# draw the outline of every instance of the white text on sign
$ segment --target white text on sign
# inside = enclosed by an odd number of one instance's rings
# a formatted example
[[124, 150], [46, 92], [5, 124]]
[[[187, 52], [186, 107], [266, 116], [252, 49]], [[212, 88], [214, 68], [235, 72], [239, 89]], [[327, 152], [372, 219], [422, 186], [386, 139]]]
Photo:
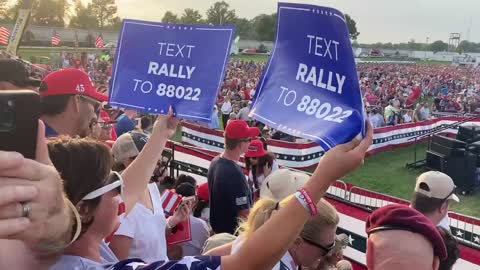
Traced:
[[[332, 122], [341, 123], [347, 118], [353, 114], [353, 110], [345, 110], [341, 107], [332, 105], [328, 102], [322, 102], [318, 99], [314, 98], [313, 99], [308, 95], [304, 95], [296, 106], [297, 111], [302, 112], [309, 116], [313, 116], [318, 119]], [[286, 87], [281, 86], [281, 92], [277, 102], [281, 102], [288, 107], [294, 105], [297, 101], [297, 94], [295, 90], [291, 90]]]
[[[315, 86], [335, 93], [342, 94], [346, 76], [340, 74], [332, 71], [328, 71], [317, 67], [308, 65], [303, 63], [299, 63], [295, 79], [307, 84], [311, 84]], [[306, 35], [308, 42], [308, 54], [324, 58], [333, 61], [338, 61], [339, 57], [338, 50], [339, 41], [331, 40], [323, 37], [311, 35]]]
[[[165, 96], [171, 98], [181, 99], [185, 100], [198, 101], [201, 94], [201, 89], [199, 88], [185, 87], [183, 86], [167, 85], [163, 83], [159, 83], [155, 92], [159, 97]], [[136, 79], [133, 79], [135, 83], [134, 89], [133, 90], [134, 92], [138, 90], [145, 94], [149, 94], [154, 90], [153, 83], [147, 80], [144, 81]]]
[[[168, 64], [170, 63], [161, 63], [154, 61], [150, 61], [149, 64], [147, 73], [150, 74], [174, 78], [191, 79], [192, 75], [196, 68], [195, 66]], [[190, 59], [192, 55], [192, 52], [195, 47], [194, 45], [158, 42], [159, 48], [159, 55], [163, 56], [181, 58], [185, 58]]]

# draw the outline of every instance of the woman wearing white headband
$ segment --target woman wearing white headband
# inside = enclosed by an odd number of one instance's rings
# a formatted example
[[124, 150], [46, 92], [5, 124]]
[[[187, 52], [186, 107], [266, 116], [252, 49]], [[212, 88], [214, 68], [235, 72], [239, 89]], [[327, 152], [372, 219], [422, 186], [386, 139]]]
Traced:
[[[372, 142], [372, 130], [369, 125], [367, 137], [360, 142], [355, 140], [331, 149], [321, 160], [314, 174], [301, 190], [296, 198], [280, 208], [277, 214], [270, 218], [267, 222], [251, 235], [238, 252], [232, 255], [221, 257], [185, 257], [179, 261], [162, 261], [145, 264], [141, 260], [133, 259], [122, 261], [115, 264], [102, 262], [98, 249], [102, 238], [106, 237], [117, 220], [116, 209], [118, 191], [113, 187], [119, 187], [121, 182], [111, 185], [111, 181], [105, 180], [109, 174], [108, 165], [100, 166], [105, 169], [98, 171], [98, 177], [93, 181], [89, 180], [89, 188], [85, 188], [80, 192], [75, 190], [69, 191], [69, 179], [65, 177], [67, 194], [79, 208], [82, 215], [83, 235], [70, 247], [66, 251], [67, 256], [63, 256], [60, 262], [52, 269], [80, 269], [149, 270], [182, 269], [198, 270], [213, 269], [235, 270], [246, 269], [256, 270], [271, 269], [294, 241], [299, 234], [302, 227], [310, 215], [314, 215], [316, 210], [315, 205], [326, 191], [331, 183], [352, 171], [362, 163], [365, 153]], [[98, 167], [103, 155], [105, 163], [111, 162], [111, 156], [107, 156], [108, 150], [99, 146], [93, 142], [76, 139], [70, 139], [69, 144], [83, 143], [85, 148], [94, 148], [98, 151], [96, 160], [82, 160]], [[77, 172], [91, 168], [84, 165], [74, 168]], [[163, 121], [171, 121], [171, 116], [163, 116]], [[92, 207], [95, 199], [98, 203], [97, 207]]]

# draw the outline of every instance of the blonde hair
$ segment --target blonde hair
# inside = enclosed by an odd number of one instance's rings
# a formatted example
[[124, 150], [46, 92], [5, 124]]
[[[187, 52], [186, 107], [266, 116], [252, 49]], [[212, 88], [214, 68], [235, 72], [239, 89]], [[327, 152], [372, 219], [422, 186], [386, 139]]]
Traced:
[[317, 204], [318, 214], [307, 221], [302, 230], [300, 234], [302, 238], [305, 238], [310, 240], [314, 240], [318, 237], [319, 233], [330, 227], [339, 225], [339, 217], [335, 207], [331, 205], [327, 200], [321, 199]]
[[[271, 199], [264, 198], [259, 200], [255, 203], [248, 216], [247, 220], [242, 221], [237, 231], [240, 237], [247, 239], [259, 228], [268, 220], [277, 207], [277, 203]], [[293, 195], [291, 195], [279, 202], [278, 206], [281, 207], [285, 206], [293, 197]]]
[[[331, 226], [337, 226], [339, 222], [339, 217], [337, 211], [330, 203], [323, 199], [321, 199], [317, 204], [318, 215], [309, 219], [302, 229], [301, 236], [307, 239], [315, 239], [319, 232], [320, 232]], [[255, 203], [248, 216], [247, 220], [242, 222], [237, 230], [240, 237], [247, 239], [268, 220], [277, 207], [277, 203], [270, 199], [260, 199]], [[293, 199], [295, 195], [291, 195], [279, 202], [279, 207], [283, 207]]]

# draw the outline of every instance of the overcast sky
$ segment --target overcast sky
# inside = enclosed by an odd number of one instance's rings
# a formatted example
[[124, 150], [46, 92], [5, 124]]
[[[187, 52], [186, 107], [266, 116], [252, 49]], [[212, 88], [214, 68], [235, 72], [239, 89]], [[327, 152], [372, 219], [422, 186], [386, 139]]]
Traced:
[[[412, 38], [419, 42], [425, 42], [428, 36], [430, 42], [440, 39], [448, 43], [449, 33], [458, 32], [462, 34], [462, 39], [467, 39], [467, 32], [471, 21], [470, 41], [480, 42], [480, 0], [338, 0], [295, 0], [289, 2], [299, 2], [334, 7], [345, 13], [349, 14], [357, 23], [357, 27], [360, 33], [358, 41], [362, 43], [385, 42], [405, 42]], [[206, 10], [217, 0], [117, 0], [119, 15], [123, 18], [132, 18], [156, 21], [160, 21], [164, 13], [169, 10], [180, 14], [184, 8], [198, 9], [204, 17]], [[252, 18], [261, 13], [275, 13], [278, 0], [226, 0], [240, 17]]]

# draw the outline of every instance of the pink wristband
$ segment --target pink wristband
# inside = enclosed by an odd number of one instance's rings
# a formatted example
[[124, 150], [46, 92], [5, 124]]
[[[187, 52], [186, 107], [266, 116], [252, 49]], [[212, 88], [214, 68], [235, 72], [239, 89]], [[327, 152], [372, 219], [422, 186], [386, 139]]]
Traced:
[[304, 207], [310, 212], [311, 216], [314, 216], [318, 214], [317, 208], [315, 204], [308, 193], [304, 188], [300, 188], [295, 195], [301, 202]]

